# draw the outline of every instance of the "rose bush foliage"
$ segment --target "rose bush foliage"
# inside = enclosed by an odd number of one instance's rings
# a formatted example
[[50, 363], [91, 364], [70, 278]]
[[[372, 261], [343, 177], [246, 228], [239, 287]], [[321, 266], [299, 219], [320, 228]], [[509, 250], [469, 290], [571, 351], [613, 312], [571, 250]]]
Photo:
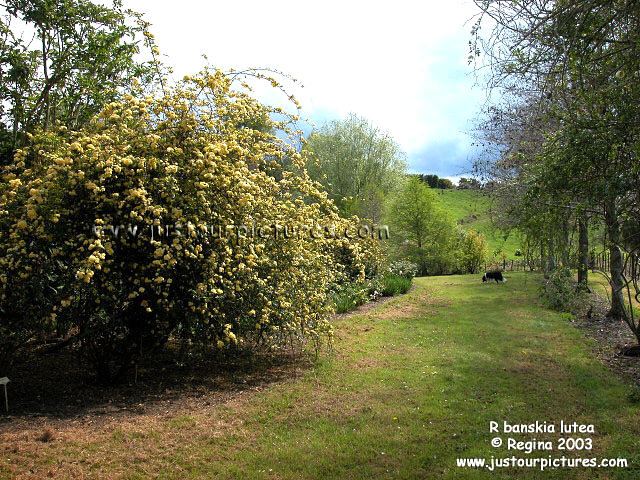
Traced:
[[[338, 232], [350, 221], [339, 218], [335, 206], [308, 176], [283, 112], [260, 104], [244, 90], [237, 90], [231, 78], [218, 71], [206, 71], [187, 78], [160, 96], [145, 96], [136, 91], [107, 106], [87, 127], [79, 131], [56, 130], [34, 132], [29, 145], [16, 153], [14, 162], [3, 170], [0, 191], [0, 333], [3, 357], [9, 357], [26, 342], [51, 335], [74, 335], [81, 350], [106, 380], [120, 375], [140, 352], [161, 347], [172, 335], [221, 349], [240, 346], [280, 348], [293, 341], [299, 344], [331, 337], [331, 329], [325, 317], [329, 306], [327, 291], [340, 275], [364, 276], [371, 242], [307, 234], [310, 227], [335, 225]], [[273, 121], [274, 112], [286, 120]]]

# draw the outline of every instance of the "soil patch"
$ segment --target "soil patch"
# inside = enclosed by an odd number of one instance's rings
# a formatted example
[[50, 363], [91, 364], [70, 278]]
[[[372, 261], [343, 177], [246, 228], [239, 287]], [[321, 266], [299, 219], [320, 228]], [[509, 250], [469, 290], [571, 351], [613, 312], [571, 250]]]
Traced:
[[[584, 330], [589, 337], [596, 341], [594, 351], [598, 358], [613, 371], [632, 381], [640, 387], [640, 349], [634, 336], [627, 325], [622, 321], [613, 321], [605, 316], [608, 310], [608, 304], [599, 294], [589, 294], [589, 302], [592, 306], [590, 313], [581, 315], [571, 323], [576, 327]], [[625, 352], [636, 353], [636, 355], [625, 355]]]

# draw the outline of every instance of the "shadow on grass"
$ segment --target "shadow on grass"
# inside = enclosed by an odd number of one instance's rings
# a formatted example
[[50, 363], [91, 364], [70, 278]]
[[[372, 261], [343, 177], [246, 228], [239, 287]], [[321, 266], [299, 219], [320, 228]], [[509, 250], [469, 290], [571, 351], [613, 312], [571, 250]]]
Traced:
[[152, 413], [154, 409], [166, 411], [168, 405], [192, 401], [202, 404], [216, 403], [235, 393], [251, 389], [256, 390], [273, 383], [293, 377], [311, 364], [311, 358], [305, 355], [288, 352], [275, 354], [253, 354], [242, 352], [224, 356], [204, 352], [198, 355], [187, 355], [179, 351], [178, 345], [170, 345], [161, 352], [143, 359], [136, 370], [132, 368], [120, 384], [109, 386], [101, 385], [96, 381], [90, 366], [81, 362], [73, 352], [65, 351], [49, 354], [32, 355], [21, 360], [11, 372], [8, 388], [9, 398], [9, 412], [0, 411], [0, 429], [17, 420], [27, 420], [31, 418], [69, 419], [75, 417], [123, 414]]

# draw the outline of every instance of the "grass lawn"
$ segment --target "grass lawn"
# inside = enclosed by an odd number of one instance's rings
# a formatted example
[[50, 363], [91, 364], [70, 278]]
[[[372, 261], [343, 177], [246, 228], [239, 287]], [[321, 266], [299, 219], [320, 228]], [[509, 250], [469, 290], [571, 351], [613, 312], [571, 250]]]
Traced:
[[[52, 442], [38, 442], [29, 434], [2, 435], [0, 473], [6, 479], [24, 473], [23, 478], [76, 477], [139, 479], [145, 478], [306, 479], [529, 478], [640, 479], [640, 407], [627, 398], [632, 389], [614, 377], [590, 355], [591, 342], [557, 314], [543, 309], [536, 297], [536, 276], [524, 273], [511, 273], [506, 284], [482, 284], [478, 275], [420, 278], [411, 292], [363, 314], [338, 320], [335, 351], [301, 376], [256, 392], [247, 391], [224, 403], [152, 418], [131, 418], [95, 428], [88, 424], [72, 424], [56, 433]], [[564, 452], [567, 457], [627, 458], [629, 468], [536, 470], [532, 469], [464, 469], [456, 466], [457, 457], [561, 457], [562, 451], [535, 451], [530, 454], [490, 446], [492, 437], [509, 435], [489, 433], [489, 421], [519, 423], [574, 421], [595, 426], [595, 434], [569, 435], [593, 438], [593, 450], [579, 453]], [[557, 434], [512, 434], [519, 440], [556, 440], [563, 435]]]

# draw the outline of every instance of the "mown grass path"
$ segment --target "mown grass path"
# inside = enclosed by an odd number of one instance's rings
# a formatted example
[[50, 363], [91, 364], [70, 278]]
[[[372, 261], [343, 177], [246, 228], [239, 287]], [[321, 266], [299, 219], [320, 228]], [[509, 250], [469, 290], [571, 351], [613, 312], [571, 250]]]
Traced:
[[[314, 479], [523, 478], [640, 479], [640, 408], [627, 398], [631, 388], [612, 376], [590, 353], [590, 343], [582, 332], [566, 323], [559, 315], [545, 310], [537, 301], [535, 276], [514, 272], [506, 284], [481, 284], [479, 276], [454, 276], [417, 279], [414, 290], [366, 313], [338, 321], [335, 351], [302, 376], [253, 394], [242, 395], [231, 402], [162, 420], [110, 428], [82, 441], [66, 435], [29, 455], [34, 475], [69, 472], [76, 478], [149, 478]], [[570, 457], [625, 457], [629, 463], [628, 469], [598, 469], [584, 468], [541, 471], [534, 469], [464, 469], [456, 466], [457, 457], [558, 457], [563, 453], [539, 451], [528, 454], [490, 447], [489, 421], [518, 423], [574, 421], [595, 426], [595, 434], [574, 436], [593, 437], [593, 451], [564, 454]], [[521, 440], [556, 440], [561, 434], [510, 435]], [[13, 453], [4, 452], [0, 472], [9, 472]]]

